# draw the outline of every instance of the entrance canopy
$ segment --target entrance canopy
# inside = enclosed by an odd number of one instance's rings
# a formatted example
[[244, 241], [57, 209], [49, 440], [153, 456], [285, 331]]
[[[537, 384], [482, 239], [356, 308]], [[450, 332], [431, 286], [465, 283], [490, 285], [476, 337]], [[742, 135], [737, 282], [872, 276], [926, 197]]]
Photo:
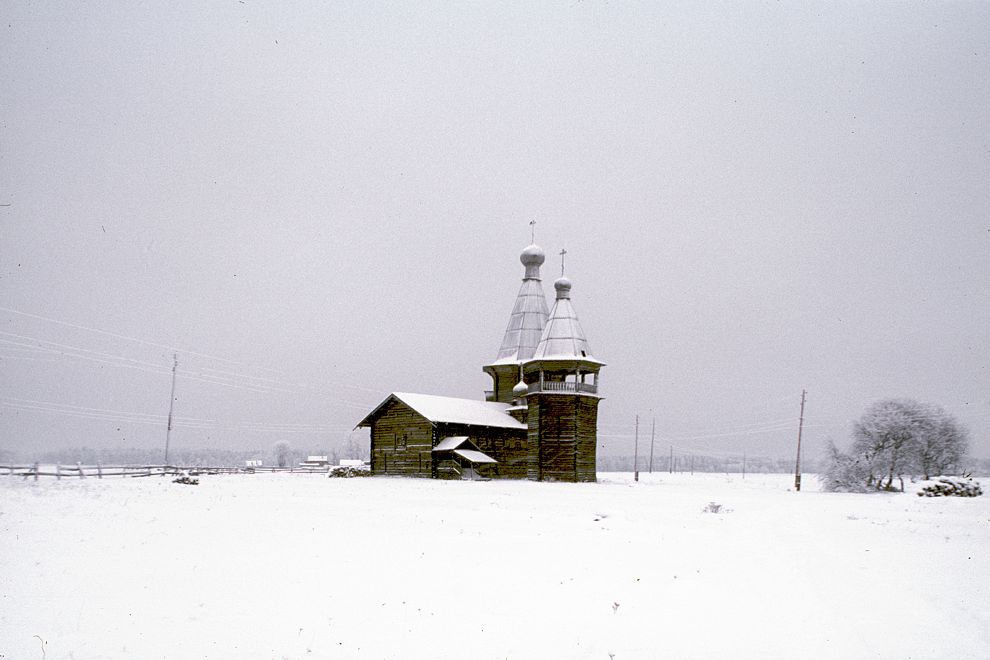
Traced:
[[432, 452], [450, 452], [473, 464], [494, 464], [498, 462], [495, 459], [481, 452], [475, 444], [466, 436], [452, 436], [443, 439], [433, 448]]

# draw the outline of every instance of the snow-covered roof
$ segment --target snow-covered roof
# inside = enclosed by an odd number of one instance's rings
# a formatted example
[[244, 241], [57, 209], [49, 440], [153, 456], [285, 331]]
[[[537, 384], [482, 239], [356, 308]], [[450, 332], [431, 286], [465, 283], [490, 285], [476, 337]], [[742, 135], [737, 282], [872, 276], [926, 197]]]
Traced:
[[515, 429], [527, 429], [526, 425], [514, 419], [506, 411], [512, 406], [502, 403], [411, 393], [393, 392], [358, 424], [358, 427], [369, 426], [380, 410], [393, 398], [399, 400], [432, 423], [447, 423]]
[[455, 454], [464, 458], [472, 463], [498, 463], [495, 459], [478, 450], [477, 446], [472, 442], [468, 436], [454, 436], [445, 438], [434, 447], [432, 451], [436, 452], [451, 451]]
[[470, 443], [468, 436], [451, 436], [443, 439], [434, 447], [432, 451], [447, 451], [456, 449], [466, 443]]
[[473, 463], [488, 463], [493, 464], [498, 462], [495, 459], [479, 451], [463, 449], [456, 449], [453, 453], [458, 455]]

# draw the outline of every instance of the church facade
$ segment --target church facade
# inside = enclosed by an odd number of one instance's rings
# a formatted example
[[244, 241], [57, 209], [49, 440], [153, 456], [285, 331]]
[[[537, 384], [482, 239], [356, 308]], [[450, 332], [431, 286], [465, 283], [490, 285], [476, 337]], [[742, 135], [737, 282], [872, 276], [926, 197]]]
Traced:
[[548, 310], [539, 272], [546, 258], [542, 249], [532, 244], [520, 256], [525, 271], [498, 354], [483, 370], [492, 378], [492, 388], [482, 400], [393, 392], [356, 426], [371, 429], [371, 469], [374, 474], [445, 478], [481, 477], [580, 482], [596, 481], [597, 419], [600, 369], [605, 365], [593, 355], [571, 302], [571, 282], [564, 276], [555, 281], [555, 302]]

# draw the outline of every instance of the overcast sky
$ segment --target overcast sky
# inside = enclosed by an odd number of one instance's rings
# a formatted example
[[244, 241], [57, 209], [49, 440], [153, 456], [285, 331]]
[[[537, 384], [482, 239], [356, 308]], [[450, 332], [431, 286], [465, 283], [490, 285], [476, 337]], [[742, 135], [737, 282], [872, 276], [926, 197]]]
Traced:
[[845, 445], [852, 421], [877, 398], [910, 397], [942, 405], [972, 430], [975, 454], [990, 457], [990, 3], [632, 3], [577, 0], [531, 3], [293, 3], [227, 2], [112, 3], [4, 2], [0, 19], [0, 449], [159, 446], [164, 440], [173, 350], [179, 354], [173, 447], [267, 448], [283, 437], [302, 451], [333, 447], [391, 390], [480, 398], [491, 383], [480, 367], [495, 358], [523, 272], [518, 253], [530, 242], [530, 220], [548, 256], [543, 278], [550, 301], [564, 246], [574, 306], [603, 369], [599, 436], [605, 453], [631, 453], [636, 413], [644, 441], [655, 414], [658, 446], [686, 451], [792, 456], [802, 387], [808, 389], [805, 446], [815, 456], [828, 438]]

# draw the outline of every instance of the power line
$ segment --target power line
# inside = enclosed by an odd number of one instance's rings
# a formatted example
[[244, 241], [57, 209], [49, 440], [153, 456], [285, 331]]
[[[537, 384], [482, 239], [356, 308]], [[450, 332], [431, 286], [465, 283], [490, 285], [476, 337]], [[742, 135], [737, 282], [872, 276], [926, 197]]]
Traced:
[[[181, 352], [185, 355], [194, 356], [240, 366], [247, 366], [279, 376], [285, 376], [277, 370], [252, 364], [195, 351], [188, 350], [139, 338], [89, 327], [1, 306], [0, 310], [60, 325], [158, 348], [163, 348], [171, 352]], [[288, 385], [306, 389], [316, 393], [329, 394], [304, 383], [285, 383], [274, 379], [235, 372], [204, 367], [204, 370], [213, 371], [237, 378], [241, 378], [249, 380], [260, 380], [279, 385]], [[379, 394], [380, 390], [347, 383], [336, 383], [334, 387], [342, 387]], [[80, 349], [74, 346], [74, 350], [86, 351], [89, 349]], [[31, 338], [37, 341], [47, 342], [47, 340]], [[206, 378], [210, 378], [209, 374], [199, 374]], [[124, 360], [131, 359], [120, 356]], [[363, 408], [368, 404], [360, 404]]]
[[[163, 365], [105, 352], [6, 331], [0, 331], [0, 334], [5, 334], [21, 341], [0, 337], [0, 341], [4, 341], [19, 347], [49, 351], [60, 356], [69, 357], [162, 375], [166, 375], [170, 373]], [[249, 381], [259, 379], [283, 385], [280, 381], [228, 371], [232, 376], [214, 376], [196, 371], [196, 373], [184, 373], [183, 378], [258, 393], [268, 393], [279, 392], [291, 394], [321, 394], [330, 398], [330, 403], [364, 410], [370, 405], [366, 402], [352, 402], [304, 384], [290, 384], [286, 387]], [[378, 391], [351, 385], [355, 389], [365, 389], [369, 391]], [[37, 342], [44, 346], [38, 346], [27, 342]]]
[[[141, 416], [133, 417], [126, 413], [112, 415], [86, 411], [66, 409], [29, 404], [24, 404], [8, 401], [0, 401], [0, 405], [11, 408], [25, 411], [53, 413], [68, 416], [120, 423], [144, 424], [146, 425], [161, 426], [165, 423], [165, 419], [154, 419]], [[176, 422], [176, 426], [194, 429], [211, 429], [216, 427], [201, 423]]]
[[[243, 366], [250, 366], [245, 363], [203, 353], [196, 352], [138, 338], [76, 324], [22, 311], [0, 306], [0, 311], [3, 311], [20, 315], [94, 333], [165, 349], [171, 352], [178, 352]], [[255, 367], [264, 370], [275, 371], [262, 367]]]
[[[3, 398], [8, 401], [12, 401], [16, 403], [26, 404], [41, 405], [64, 408], [86, 412], [93, 412], [105, 414], [133, 415], [156, 419], [160, 421], [165, 421], [165, 416], [148, 413], [143, 413], [119, 411], [96, 408], [46, 401], [42, 401], [8, 396]], [[215, 423], [217, 420], [199, 418], [175, 416], [175, 419], [188, 422]]]
[[[14, 409], [35, 412], [50, 413], [116, 423], [125, 423], [162, 426], [167, 422], [167, 416], [144, 413], [107, 410], [49, 402], [3, 397], [0, 401], [0, 405]], [[311, 424], [313, 425], [287, 423], [281, 424], [250, 423], [234, 425], [222, 425], [218, 421], [175, 416], [173, 422], [175, 427], [191, 429], [237, 431], [293, 433], [325, 433], [337, 431], [347, 431], [351, 429], [350, 424], [328, 425]]]

